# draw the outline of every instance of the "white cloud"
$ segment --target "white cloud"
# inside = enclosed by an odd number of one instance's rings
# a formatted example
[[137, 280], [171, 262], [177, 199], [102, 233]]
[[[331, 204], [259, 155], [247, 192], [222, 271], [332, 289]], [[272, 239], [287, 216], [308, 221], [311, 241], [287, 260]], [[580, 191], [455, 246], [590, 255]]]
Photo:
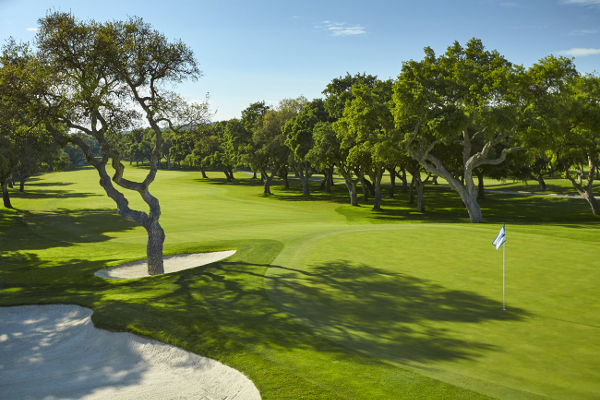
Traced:
[[39, 31], [39, 28], [27, 28], [27, 31]]
[[600, 0], [563, 0], [563, 3], [568, 4], [572, 4], [591, 5], [600, 5]]
[[582, 36], [585, 35], [597, 33], [600, 31], [598, 30], [577, 30], [570, 32], [570, 35]]
[[563, 50], [559, 52], [559, 54], [568, 56], [577, 57], [579, 57], [600, 54], [600, 49], [591, 49], [581, 48], [573, 48], [569, 50]]
[[327, 20], [321, 22], [325, 25], [315, 26], [315, 28], [323, 29], [328, 32], [330, 36], [346, 36], [359, 35], [366, 34], [366, 28], [362, 26], [358, 25], [350, 25], [346, 23], [342, 23], [334, 22]]

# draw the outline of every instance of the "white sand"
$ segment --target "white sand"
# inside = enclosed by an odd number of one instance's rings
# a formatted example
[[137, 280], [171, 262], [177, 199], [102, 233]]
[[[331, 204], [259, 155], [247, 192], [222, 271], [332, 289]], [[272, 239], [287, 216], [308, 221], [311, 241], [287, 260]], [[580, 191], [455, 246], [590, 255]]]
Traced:
[[73, 305], [46, 305], [36, 306], [0, 307], [0, 399], [24, 399], [182, 399], [225, 400], [260, 399], [260, 394], [252, 382], [240, 372], [213, 360], [155, 341], [143, 339], [130, 333], [114, 333], [95, 328], [90, 318], [93, 310]]
[[[234, 254], [236, 250], [188, 254], [182, 254], [164, 257], [164, 273], [167, 274], [208, 264], [228, 257]], [[108, 279], [129, 279], [146, 277], [150, 276], [147, 271], [147, 263], [145, 259], [136, 261], [97, 271], [94, 275]]]

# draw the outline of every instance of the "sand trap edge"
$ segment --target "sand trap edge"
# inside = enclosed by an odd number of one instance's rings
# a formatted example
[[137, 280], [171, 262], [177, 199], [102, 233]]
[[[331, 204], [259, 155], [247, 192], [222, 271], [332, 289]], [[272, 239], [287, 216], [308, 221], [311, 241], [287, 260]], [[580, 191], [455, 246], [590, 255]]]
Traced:
[[[194, 268], [222, 260], [236, 253], [236, 250], [228, 250], [224, 251], [200, 253], [181, 254], [164, 257], [164, 274], [168, 274]], [[95, 276], [106, 279], [134, 279], [150, 277], [147, 272], [147, 263], [146, 259], [142, 259], [117, 266], [99, 270], [94, 273]]]

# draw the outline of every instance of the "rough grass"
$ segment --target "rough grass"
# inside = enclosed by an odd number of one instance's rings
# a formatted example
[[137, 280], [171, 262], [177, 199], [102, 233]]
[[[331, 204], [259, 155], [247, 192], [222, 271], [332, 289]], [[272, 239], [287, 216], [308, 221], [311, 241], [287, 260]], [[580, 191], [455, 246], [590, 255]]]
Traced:
[[[343, 185], [335, 185], [332, 195], [314, 191], [312, 197], [301, 196], [299, 181], [291, 181], [292, 189], [285, 191], [275, 184], [273, 196], [263, 197], [260, 183], [238, 172], [235, 183], [226, 183], [219, 173], [210, 173], [207, 181], [194, 171], [160, 171], [151, 191], [162, 201], [166, 254], [229, 249], [239, 250], [234, 256], [221, 262], [170, 275], [138, 280], [108, 281], [93, 276], [96, 270], [144, 257], [146, 236], [144, 230], [121, 219], [98, 185], [96, 172], [89, 169], [34, 177], [23, 195], [12, 191], [15, 210], [0, 210], [0, 305], [74, 303], [94, 309], [93, 320], [98, 327], [152, 337], [219, 360], [244, 372], [254, 381], [265, 399], [423, 399], [486, 398], [484, 393], [500, 398], [538, 398], [537, 394], [560, 398], [586, 398], [599, 380], [593, 354], [598, 354], [597, 299], [593, 289], [599, 279], [593, 254], [598, 254], [598, 219], [592, 216], [585, 201], [493, 194], [481, 203], [486, 224], [471, 225], [459, 198], [445, 188], [426, 188], [427, 213], [416, 213], [406, 194], [398, 192], [395, 199], [384, 199], [382, 212], [373, 213], [368, 202], [356, 208], [347, 206], [347, 191]], [[507, 312], [501, 312], [501, 254], [490, 245], [501, 223], [508, 223], [509, 287]], [[144, 207], [140, 200], [128, 194], [133, 206]], [[134, 177], [143, 173], [143, 169], [127, 169]]]

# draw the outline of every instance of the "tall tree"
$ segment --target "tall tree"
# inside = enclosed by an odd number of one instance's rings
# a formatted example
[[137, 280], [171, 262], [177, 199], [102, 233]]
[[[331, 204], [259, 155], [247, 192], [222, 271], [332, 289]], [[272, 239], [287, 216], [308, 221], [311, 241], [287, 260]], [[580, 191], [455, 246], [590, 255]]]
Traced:
[[[169, 42], [166, 37], [139, 18], [103, 23], [79, 20], [69, 13], [54, 12], [39, 20], [40, 29], [36, 37], [40, 64], [49, 80], [46, 93], [40, 105], [46, 119], [46, 126], [56, 139], [64, 143], [71, 141], [80, 147], [86, 155], [88, 162], [99, 172], [101, 185], [109, 197], [115, 201], [119, 213], [123, 218], [137, 223], [146, 229], [148, 236], [147, 248], [148, 274], [153, 275], [163, 273], [163, 245], [165, 234], [159, 222], [161, 208], [158, 199], [150, 193], [149, 188], [156, 176], [162, 141], [161, 123], [165, 123], [175, 132], [179, 127], [205, 123], [208, 117], [207, 104], [188, 104], [168, 88], [187, 79], [195, 80], [201, 76], [192, 51], [181, 41]], [[143, 119], [155, 133], [148, 174], [142, 182], [134, 182], [123, 177], [125, 169], [118, 150], [110, 138]], [[88, 145], [76, 136], [63, 134], [55, 129], [57, 123], [66, 125], [70, 130], [80, 132], [95, 138], [102, 147], [103, 159], [95, 159]], [[149, 207], [149, 212], [134, 210], [129, 207], [129, 202], [113, 183], [122, 188], [137, 192]], [[106, 169], [109, 158], [115, 172], [111, 179]]]

